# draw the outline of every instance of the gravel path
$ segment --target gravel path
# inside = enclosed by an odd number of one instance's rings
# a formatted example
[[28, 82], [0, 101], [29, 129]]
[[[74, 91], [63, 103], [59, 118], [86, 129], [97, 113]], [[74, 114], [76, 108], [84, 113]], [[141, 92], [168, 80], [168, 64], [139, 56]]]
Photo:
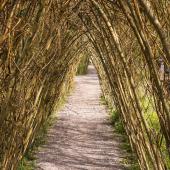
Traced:
[[43, 146], [37, 154], [37, 170], [124, 170], [120, 163], [123, 152], [119, 148], [119, 138], [115, 133], [114, 135], [113, 129], [109, 122], [107, 112], [105, 107], [100, 104], [100, 96], [101, 92], [97, 76], [95, 71], [93, 67], [89, 66], [88, 74], [84, 76], [77, 76], [75, 82], [76, 80], [76, 86], [74, 91], [68, 99], [67, 103], [63, 109], [59, 114], [59, 118], [53, 127], [49, 131], [48, 136], [48, 140], [47, 144]]

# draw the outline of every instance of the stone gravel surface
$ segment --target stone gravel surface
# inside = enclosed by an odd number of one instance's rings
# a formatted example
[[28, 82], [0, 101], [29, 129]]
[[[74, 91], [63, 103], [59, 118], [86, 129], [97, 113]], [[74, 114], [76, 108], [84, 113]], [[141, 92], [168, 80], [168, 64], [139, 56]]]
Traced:
[[124, 153], [120, 148], [120, 137], [115, 133], [113, 128], [110, 123], [108, 114], [107, 110], [104, 105], [101, 104], [100, 100], [101, 90], [99, 85], [99, 81], [95, 70], [93, 66], [89, 66], [88, 74], [83, 76], [77, 76], [75, 79], [75, 88], [73, 92], [69, 97], [63, 109], [59, 112], [59, 116], [57, 121], [49, 131], [47, 137], [47, 143], [40, 148], [37, 154], [36, 169], [39, 170], [122, 170], [124, 169], [120, 162], [123, 158]]

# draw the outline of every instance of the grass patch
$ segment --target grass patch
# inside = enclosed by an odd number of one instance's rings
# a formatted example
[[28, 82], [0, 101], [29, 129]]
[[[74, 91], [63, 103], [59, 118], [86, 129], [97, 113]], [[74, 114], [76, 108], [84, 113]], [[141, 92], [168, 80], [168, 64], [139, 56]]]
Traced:
[[20, 163], [17, 170], [34, 170], [34, 163], [35, 162], [31, 161], [25, 157], [20, 161]]
[[27, 150], [19, 164], [17, 170], [35, 170], [36, 163], [35, 165], [35, 163], [36, 159], [35, 154], [41, 146], [45, 144], [47, 140], [47, 135], [48, 131], [57, 120], [57, 115], [56, 115], [61, 109], [64, 105], [68, 96], [74, 88], [74, 84], [72, 84], [72, 85], [67, 93], [62, 96], [62, 98], [60, 98], [55, 109], [55, 113], [52, 113], [47, 120], [41, 126], [39, 130], [35, 136], [36, 136], [33, 143], [29, 146]]
[[24, 155], [24, 156], [20, 162], [18, 167], [17, 170], [34, 170], [35, 168], [35, 163], [36, 157], [34, 156], [39, 147], [45, 144], [46, 142], [46, 137], [48, 130], [52, 125], [54, 121], [54, 119], [50, 117], [41, 127], [38, 132], [34, 140], [34, 141], [27, 150], [25, 154]]
[[111, 112], [110, 116], [111, 118], [111, 122], [115, 129], [117, 133], [124, 135], [125, 135], [125, 130], [123, 126], [123, 124], [120, 118], [120, 116], [118, 112], [116, 110], [112, 109]]
[[110, 114], [111, 122], [116, 132], [116, 133], [120, 134], [122, 139], [122, 144], [121, 142], [120, 148], [125, 151], [127, 152], [126, 156], [121, 163], [124, 165], [125, 165], [126, 170], [140, 170], [139, 164], [138, 163], [136, 154], [132, 151], [130, 143], [127, 135], [122, 122], [119, 112], [114, 109], [113, 108], [110, 112]]
[[121, 162], [125, 167], [126, 170], [140, 170], [139, 164], [138, 163], [136, 154], [132, 151], [130, 143], [122, 122], [119, 112], [114, 108], [113, 107], [108, 105], [108, 103], [105, 99], [104, 96], [101, 96], [101, 103], [108, 106], [109, 110], [110, 120], [115, 132], [121, 136], [121, 141], [120, 148], [126, 152], [126, 156]]
[[[158, 142], [160, 146], [159, 146], [161, 150], [163, 157], [168, 169], [170, 169], [170, 160], [166, 146], [165, 138], [163, 137], [162, 139], [161, 135], [157, 140], [156, 136], [157, 137], [156, 135], [160, 135], [158, 134], [162, 133], [161, 130], [159, 119], [155, 109], [153, 99], [151, 101], [151, 98], [147, 97], [143, 97], [141, 101], [142, 109], [143, 107], [144, 117], [149, 127], [153, 132], [155, 135], [156, 133], [155, 137], [155, 141], [152, 141], [156, 143], [154, 144], [158, 144]], [[161, 146], [160, 144], [161, 142]]]

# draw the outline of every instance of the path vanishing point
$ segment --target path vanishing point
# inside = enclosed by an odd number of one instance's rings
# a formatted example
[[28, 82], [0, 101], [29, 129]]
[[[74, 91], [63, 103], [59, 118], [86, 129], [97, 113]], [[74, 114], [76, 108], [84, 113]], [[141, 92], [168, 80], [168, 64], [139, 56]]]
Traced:
[[88, 75], [78, 76], [75, 79], [75, 88], [73, 92], [69, 97], [63, 109], [59, 113], [58, 118], [56, 122], [49, 131], [47, 136], [47, 140], [46, 144], [41, 147], [36, 155], [37, 159], [36, 164], [36, 170], [122, 170], [124, 169], [120, 162], [123, 158], [123, 152], [119, 147], [120, 142], [120, 138], [115, 134], [112, 126], [109, 121], [108, 113], [104, 105], [101, 104], [100, 100], [101, 90], [99, 85], [99, 81], [94, 67], [90, 65], [88, 69]]

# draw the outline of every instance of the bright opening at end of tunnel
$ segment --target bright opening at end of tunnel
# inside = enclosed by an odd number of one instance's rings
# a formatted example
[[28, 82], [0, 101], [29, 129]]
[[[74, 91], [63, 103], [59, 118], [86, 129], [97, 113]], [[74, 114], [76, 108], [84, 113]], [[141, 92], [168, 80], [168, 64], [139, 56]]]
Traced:
[[96, 170], [125, 169], [134, 170], [170, 170], [170, 19], [170, 0], [37, 0], [26, 1], [22, 0], [0, 0], [0, 170], [30, 170], [37, 169]]
[[97, 72], [92, 64], [89, 64], [87, 68], [87, 74], [83, 75], [76, 76], [75, 81], [75, 87], [73, 91], [66, 102], [65, 106], [63, 108], [59, 113], [57, 121], [54, 125], [50, 130], [47, 136], [48, 141], [39, 151], [37, 154], [37, 169], [50, 169], [54, 170], [61, 169], [104, 169], [112, 169], [123, 170], [123, 166], [121, 162], [123, 160], [123, 156], [126, 153], [120, 149], [121, 138], [117, 134], [113, 132], [113, 128], [109, 119], [108, 112], [106, 106], [102, 105], [100, 100], [101, 94], [101, 89], [99, 85], [99, 81], [97, 76]]

